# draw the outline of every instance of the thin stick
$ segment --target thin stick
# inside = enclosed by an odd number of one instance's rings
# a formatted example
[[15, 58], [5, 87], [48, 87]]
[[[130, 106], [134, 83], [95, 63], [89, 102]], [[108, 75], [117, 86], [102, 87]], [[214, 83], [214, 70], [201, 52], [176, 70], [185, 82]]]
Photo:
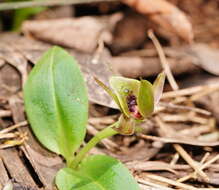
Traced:
[[170, 137], [160, 137], [147, 135], [141, 134], [139, 136], [144, 139], [148, 140], [161, 142], [164, 143], [177, 143], [190, 145], [199, 146], [205, 146], [203, 147], [208, 146], [212, 147], [215, 146], [219, 146], [219, 144], [216, 140], [216, 142], [204, 142], [200, 141], [194, 142], [194, 139], [184, 140], [176, 138]]
[[179, 159], [179, 154], [177, 153], [175, 153], [170, 163], [171, 166], [175, 165]]
[[202, 170], [206, 168], [211, 164], [218, 160], [219, 158], [219, 154], [213, 158], [201, 166], [201, 168]]
[[186, 106], [173, 104], [171, 103], [166, 103], [160, 102], [159, 105], [163, 106], [163, 107], [176, 109], [187, 110], [192, 111], [205, 115], [209, 116], [213, 114], [212, 113], [206, 110], [199, 108]]
[[[209, 179], [207, 175], [199, 168], [201, 166], [191, 158], [189, 154], [185, 151], [181, 145], [177, 144], [173, 144], [173, 146], [182, 158], [197, 172], [206, 182], [210, 180]], [[174, 133], [173, 129], [172, 129], [167, 125], [157, 116], [158, 117], [155, 117], [157, 123], [161, 130], [162, 129], [165, 133], [165, 130], [168, 131], [169, 135], [172, 135]]]
[[197, 94], [195, 94], [189, 98], [191, 99], [189, 100], [194, 101], [200, 99], [200, 98], [209, 94], [213, 94], [212, 93], [219, 90], [219, 88], [208, 88], [204, 90]]
[[207, 89], [207, 88], [217, 90], [219, 88], [219, 84], [209, 84], [211, 85], [206, 85], [198, 86], [182, 89], [180, 90], [167, 92], [163, 94], [162, 99], [172, 98], [182, 96], [189, 96], [197, 93]]
[[145, 185], [159, 189], [166, 190], [172, 190], [172, 188], [170, 188], [157, 184], [151, 182], [138, 178], [137, 177], [137, 182], [141, 184]]
[[5, 10], [15, 9], [31, 7], [46, 6], [52, 6], [67, 5], [80, 4], [91, 3], [106, 2], [119, 1], [117, 0], [45, 0], [41, 1], [30, 1], [12, 2], [0, 3], [0, 11]]
[[2, 139], [9, 138], [13, 138], [19, 136], [19, 133], [6, 133], [4, 134], [0, 134], [0, 141]]
[[12, 114], [10, 110], [0, 110], [0, 117], [8, 117], [12, 115], [10, 114]]
[[209, 151], [208, 153], [207, 151], [200, 162], [200, 164], [204, 164], [207, 159], [210, 155]]
[[9, 132], [19, 127], [21, 127], [26, 125], [29, 123], [27, 121], [23, 121], [21, 122], [16, 124], [12, 126], [6, 128], [0, 131], [0, 134], [4, 134]]
[[148, 34], [149, 38], [151, 39], [154, 44], [154, 45], [157, 50], [158, 54], [160, 58], [161, 64], [167, 76], [167, 78], [173, 90], [178, 90], [179, 88], [176, 82], [170, 69], [169, 65], [167, 61], [163, 50], [159, 42], [151, 29], [150, 31], [149, 29]]
[[[204, 164], [200, 167], [200, 170], [202, 170], [206, 168], [211, 164], [218, 160], [219, 159], [219, 155], [216, 156]], [[183, 182], [189, 180], [191, 178], [195, 178], [196, 172], [194, 172], [177, 180], [179, 182]], [[204, 158], [202, 160], [206, 159], [205, 158], [205, 155]]]
[[208, 176], [204, 173], [200, 167], [200, 165], [195, 162], [185, 150], [178, 144], [175, 144], [173, 145], [176, 150], [181, 156], [195, 171], [197, 173], [202, 177], [205, 182], [208, 182], [209, 180]]
[[178, 182], [167, 178], [151, 174], [148, 174], [145, 176], [151, 179], [166, 183], [174, 186], [182, 188], [186, 190], [198, 190], [198, 189], [189, 185]]

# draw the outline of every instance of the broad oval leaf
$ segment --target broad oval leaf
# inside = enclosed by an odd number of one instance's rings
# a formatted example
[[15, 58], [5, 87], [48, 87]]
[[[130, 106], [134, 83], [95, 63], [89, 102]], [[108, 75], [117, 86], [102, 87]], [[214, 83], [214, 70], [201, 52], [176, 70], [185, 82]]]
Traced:
[[25, 110], [34, 133], [41, 143], [50, 150], [59, 154], [61, 154], [65, 157], [67, 161], [72, 158], [73, 154], [83, 140], [85, 135], [88, 113], [88, 100], [86, 86], [80, 70], [74, 58], [61, 48], [57, 47], [54, 47], [47, 51], [32, 70], [26, 83], [24, 89]]
[[56, 179], [56, 184], [59, 190], [140, 190], [137, 183], [131, 175], [128, 170], [122, 163], [115, 159], [111, 157], [103, 155], [96, 155], [94, 156], [90, 156], [84, 160], [77, 171], [69, 168], [65, 168], [60, 170], [57, 174]]

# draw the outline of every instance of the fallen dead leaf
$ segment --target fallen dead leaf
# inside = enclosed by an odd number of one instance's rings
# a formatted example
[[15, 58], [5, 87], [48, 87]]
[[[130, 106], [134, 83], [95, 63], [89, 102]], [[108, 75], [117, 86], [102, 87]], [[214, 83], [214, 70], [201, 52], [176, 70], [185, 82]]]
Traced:
[[[94, 63], [93, 59], [93, 55], [86, 53], [79, 52], [75, 50], [68, 49], [71, 55], [75, 57], [78, 62], [85, 77], [88, 87], [89, 100], [94, 103], [95, 103], [109, 107], [116, 108], [116, 107], [111, 98], [94, 80], [94, 76], [109, 86], [108, 82], [109, 78], [112, 74], [108, 66], [108, 62], [110, 56], [109, 52], [105, 49], [101, 52], [98, 58]], [[1, 41], [0, 48], [1, 46], [0, 56], [3, 59], [10, 62], [13, 66], [19, 70], [17, 67], [21, 68], [20, 71], [25, 74], [27, 69], [26, 65], [28, 61], [35, 64], [46, 50], [51, 47], [51, 45], [25, 37], [20, 36], [16, 34], [1, 34], [0, 41]], [[17, 91], [21, 88], [19, 75], [14, 68], [9, 66], [6, 64], [1, 68], [0, 73], [0, 85], [1, 89], [0, 93], [0, 97], [8, 97], [12, 94]], [[8, 87], [4, 84], [11, 85]], [[11, 75], [7, 75], [10, 71]], [[6, 48], [10, 46], [10, 49]], [[15, 80], [10, 80], [13, 78]], [[4, 85], [4, 87], [1, 86]]]
[[25, 21], [22, 26], [22, 30], [25, 35], [34, 37], [34, 38], [54, 44], [61, 45], [69, 48], [73, 48], [83, 52], [92, 53], [96, 49], [99, 39], [101, 39], [105, 42], [111, 43], [112, 37], [110, 30], [110, 26], [111, 28], [118, 19], [120, 19], [120, 15], [112, 15], [111, 17], [107, 17], [101, 18], [91, 17], [87, 16], [78, 18], [71, 18], [57, 19], [51, 20]]
[[143, 44], [147, 37], [147, 36], [146, 32], [148, 28], [147, 25], [147, 20], [143, 17], [145, 16], [135, 13], [130, 12], [132, 13], [127, 14], [117, 23], [113, 32], [113, 37], [112, 44], [110, 44], [111, 51], [115, 54], [117, 54], [121, 52], [134, 49], [139, 47]]
[[[162, 71], [162, 68], [158, 59], [158, 58], [154, 57], [150, 57], [144, 58], [146, 57], [132, 56], [118, 56], [110, 58], [109, 62], [111, 66], [115, 72], [127, 77], [136, 78], [141, 76], [143, 77], [154, 76], [158, 74]], [[168, 60], [170, 67], [175, 75], [186, 73], [192, 73], [198, 71], [198, 67], [196, 65], [192, 64], [193, 59], [188, 59], [185, 57], [183, 58], [169, 58]]]
[[167, 30], [171, 31], [175, 33], [183, 39], [187, 41], [187, 42], [191, 42], [193, 39], [193, 35], [192, 26], [190, 22], [187, 18], [185, 14], [175, 6], [172, 4], [164, 0], [122, 0], [122, 3], [123, 2], [131, 7], [135, 8], [139, 13], [149, 16], [150, 19], [156, 23], [160, 25], [166, 30]]
[[219, 77], [219, 49], [213, 48], [205, 44], [196, 44], [189, 46], [186, 50], [187, 53], [197, 58], [197, 62], [193, 62], [205, 70], [215, 75], [218, 75]]

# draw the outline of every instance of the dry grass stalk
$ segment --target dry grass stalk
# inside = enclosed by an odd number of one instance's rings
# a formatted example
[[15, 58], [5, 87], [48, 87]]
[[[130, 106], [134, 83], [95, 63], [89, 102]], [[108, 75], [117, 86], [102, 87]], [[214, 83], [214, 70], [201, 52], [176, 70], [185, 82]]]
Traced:
[[4, 134], [9, 132], [17, 128], [24, 126], [25, 126], [29, 123], [26, 121], [22, 121], [24, 122], [21, 122], [6, 128], [0, 131], [0, 134]]
[[3, 117], [8, 117], [12, 115], [10, 114], [12, 114], [10, 110], [0, 110], [0, 118]]
[[163, 50], [159, 42], [155, 36], [152, 30], [149, 30], [148, 33], [149, 38], [151, 39], [154, 44], [155, 47], [158, 53], [161, 63], [162, 66], [167, 76], [167, 78], [173, 89], [174, 90], [178, 90], [179, 88], [176, 82], [170, 69], [169, 65], [167, 61]]
[[[213, 163], [217, 161], [219, 159], [219, 155], [217, 155], [213, 158], [205, 163], [204, 164], [204, 160], [207, 159], [205, 158], [209, 156], [209, 152], [208, 154], [207, 152], [200, 163], [203, 165], [200, 166], [200, 170], [206, 169], [208, 167]], [[177, 180], [179, 182], [184, 182], [192, 178], [196, 179], [197, 178], [197, 174], [198, 173], [194, 172]]]
[[[208, 90], [205, 89], [207, 88], [200, 87], [196, 87], [188, 89], [181, 90], [177, 90], [179, 89], [177, 84], [173, 76], [164, 54], [163, 50], [159, 42], [155, 36], [152, 31], [149, 31], [149, 36], [152, 40], [157, 50], [163, 67], [168, 79], [171, 86], [174, 91], [172, 92], [166, 93], [163, 97], [163, 99], [168, 98], [174, 98], [180, 96], [190, 95], [196, 93], [190, 100], [191, 101], [200, 97], [204, 95], [206, 95], [212, 92], [217, 89], [218, 89], [218, 86], [211, 88], [210, 89], [208, 85]], [[183, 148], [183, 147], [178, 144], [173, 144], [174, 147], [181, 157], [195, 170], [194, 175], [197, 173], [205, 182], [209, 182], [209, 180], [208, 176], [204, 173], [200, 167], [201, 164], [194, 161], [191, 157]], [[165, 136], [170, 136], [174, 135], [175, 132], [158, 117], [155, 118], [155, 119]], [[209, 120], [198, 117], [196, 117], [195, 112], [193, 109], [191, 112], [189, 117], [188, 115], [182, 120], [188, 120], [188, 118], [194, 118], [195, 116], [195, 122], [201, 122], [201, 124], [205, 123]], [[173, 186], [175, 182], [168, 179], [165, 179], [165, 180], [161, 177], [157, 176], [151, 176], [154, 178], [158, 178], [161, 182], [162, 180], [171, 182]], [[197, 188], [189, 187], [185, 187], [183, 183], [179, 183], [181, 188], [190, 189], [195, 189]], [[173, 121], [173, 119], [176, 123], [176, 119], [172, 118], [177, 116], [175, 114], [168, 117], [173, 117], [168, 119], [166, 120], [169, 121]], [[178, 117], [182, 119], [182, 115], [181, 113]], [[192, 113], [193, 117], [190, 117]], [[210, 115], [210, 114], [206, 112], [203, 113], [206, 113]], [[167, 132], [168, 130], [168, 134], [165, 134]]]
[[[209, 116], [212, 115], [211, 112], [208, 111], [200, 108], [186, 106], [173, 104], [174, 103], [165, 103], [161, 102], [159, 105], [163, 106], [165, 108], [162, 110], [170, 108], [173, 109], [186, 110], [190, 111], [194, 111], [194, 112]], [[186, 98], [184, 101], [188, 101]]]
[[[179, 154], [193, 169], [202, 177], [204, 181], [208, 182], [209, 180], [208, 176], [200, 169], [200, 164], [199, 164], [191, 158], [191, 156], [178, 144], [173, 144], [173, 146]], [[168, 136], [170, 132], [171, 137], [175, 132], [158, 117], [155, 117], [156, 121], [161, 129], [166, 132], [167, 130], [168, 132], [167, 136]]]
[[23, 144], [28, 138], [27, 135], [27, 133], [19, 133], [19, 137], [17, 139], [9, 140], [6, 141], [1, 144], [0, 145], [0, 149], [3, 149], [12, 147]]
[[[219, 84], [208, 84], [210, 85], [205, 85], [192, 87], [184, 89], [182, 89], [174, 91], [167, 92], [163, 94], [162, 99], [174, 98], [182, 96], [191, 96], [195, 94], [202, 93], [202, 92], [207, 90], [208, 89], [212, 89], [211, 93], [214, 89], [214, 91], [218, 90], [219, 86]], [[208, 92], [210, 93], [209, 90]], [[205, 95], [207, 95], [206, 93]]]
[[181, 188], [185, 190], [199, 190], [199, 188], [196, 188], [192, 186], [178, 182], [167, 178], [151, 174], [147, 174], [146, 177], [150, 179], [165, 183], [170, 185], [174, 185], [173, 186]]
[[143, 179], [137, 178], [137, 182], [140, 184], [146, 185], [153, 188], [159, 189], [162, 190], [160, 189], [165, 190], [172, 190], [172, 188], [170, 188], [160, 185], [153, 183]]

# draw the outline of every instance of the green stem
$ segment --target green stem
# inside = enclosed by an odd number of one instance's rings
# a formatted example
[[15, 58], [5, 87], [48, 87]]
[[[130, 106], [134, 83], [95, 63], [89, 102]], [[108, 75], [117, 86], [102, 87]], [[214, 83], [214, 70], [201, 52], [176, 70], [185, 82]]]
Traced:
[[98, 133], [85, 145], [77, 155], [73, 161], [70, 165], [69, 167], [73, 168], [74, 170], [78, 165], [84, 158], [87, 153], [98, 143], [103, 139], [114, 135], [119, 133], [111, 127], [113, 127], [119, 122], [116, 122], [114, 123]]

